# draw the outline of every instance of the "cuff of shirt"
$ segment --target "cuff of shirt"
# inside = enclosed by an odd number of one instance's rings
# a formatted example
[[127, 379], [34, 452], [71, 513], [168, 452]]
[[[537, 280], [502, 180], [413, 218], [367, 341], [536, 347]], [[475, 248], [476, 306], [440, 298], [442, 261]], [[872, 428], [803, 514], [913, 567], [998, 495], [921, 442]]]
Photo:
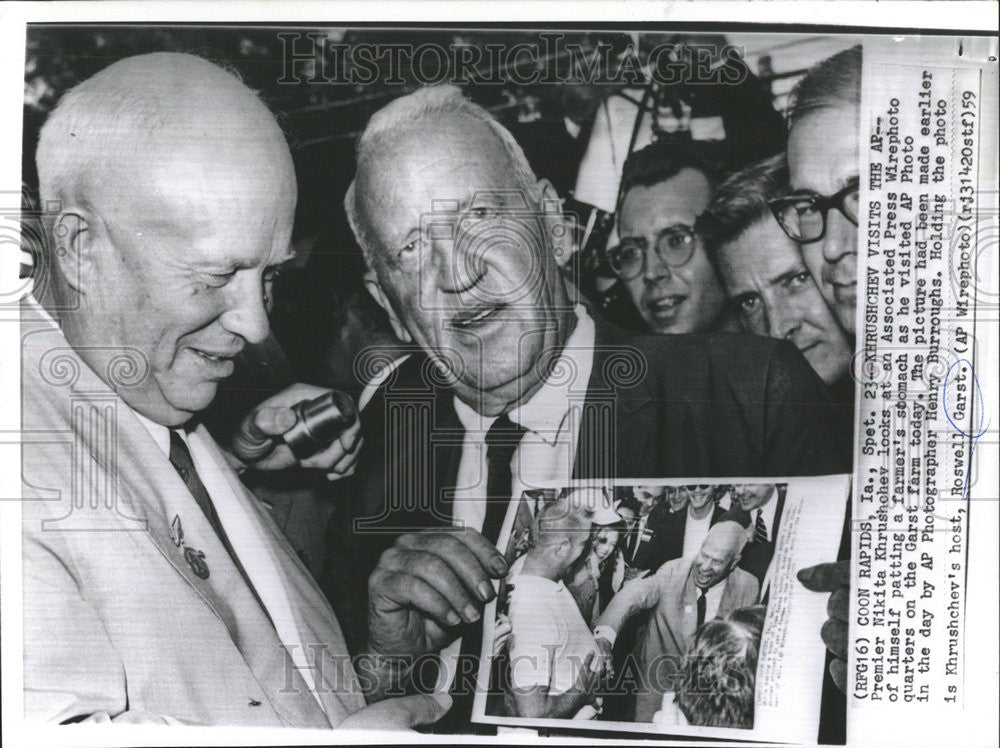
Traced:
[[594, 638], [602, 638], [608, 641], [613, 647], [616, 641], [617, 633], [612, 627], [605, 625], [599, 625], [594, 628], [593, 632]]

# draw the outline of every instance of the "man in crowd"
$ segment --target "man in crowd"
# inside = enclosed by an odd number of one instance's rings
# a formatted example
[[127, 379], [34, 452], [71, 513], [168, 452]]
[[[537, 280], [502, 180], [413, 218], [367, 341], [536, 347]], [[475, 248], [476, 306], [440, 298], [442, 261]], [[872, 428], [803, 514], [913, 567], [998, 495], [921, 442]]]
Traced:
[[844, 329], [851, 335], [855, 334], [859, 165], [859, 127], [862, 51], [859, 45], [832, 56], [815, 66], [794, 88], [789, 113], [790, 130], [787, 154], [792, 194], [773, 202], [774, 214], [790, 238], [800, 243], [805, 261], [818, 287]]
[[743, 549], [740, 568], [754, 575], [763, 587], [766, 575], [775, 551], [775, 543], [779, 530], [783, 505], [783, 497], [775, 484], [736, 484], [733, 489], [733, 506], [724, 518], [735, 519], [750, 529], [748, 543]]
[[[626, 476], [821, 474], [849, 470], [828, 429], [828, 400], [817, 378], [791, 344], [744, 336], [632, 336], [591, 317], [583, 307], [570, 304], [555, 257], [569, 250], [556, 196], [545, 180], [536, 180], [515, 141], [490, 115], [450, 87], [432, 87], [398, 99], [375, 114], [358, 142], [358, 169], [344, 204], [369, 266], [368, 287], [389, 313], [396, 333], [420, 349], [385, 375], [362, 415], [366, 441], [352, 482], [353, 519], [347, 527], [330, 526], [330, 546], [346, 548], [352, 565], [330, 573], [361, 582], [349, 602], [358, 618], [366, 614], [370, 625], [367, 652], [382, 665], [386, 684], [411, 685], [413, 659], [445, 648], [441, 685], [451, 680], [459, 647], [478, 653], [480, 610], [493, 595], [491, 580], [505, 575], [507, 566], [494, 546], [510, 498], [545, 481]], [[471, 693], [468, 676], [452, 693]]]
[[640, 572], [655, 570], [668, 558], [669, 539], [673, 534], [673, 527], [680, 515], [665, 499], [667, 486], [640, 486], [632, 488], [633, 495], [638, 504], [640, 510], [637, 522], [628, 535], [625, 547], [626, 560], [630, 569]]
[[853, 400], [853, 381], [849, 374], [853, 342], [843, 331], [809, 273], [798, 244], [786, 235], [771, 213], [769, 202], [788, 193], [788, 176], [785, 158], [782, 154], [738, 172], [721, 185], [708, 208], [699, 219], [697, 227], [743, 329], [749, 333], [790, 340], [799, 349], [816, 372], [830, 388], [845, 390], [844, 400]]
[[[67, 93], [42, 129], [36, 158], [49, 242], [22, 314], [24, 431], [54, 436], [23, 444], [24, 697], [27, 719], [57, 723], [104, 722], [322, 727], [408, 726], [435, 720], [448, 704], [425, 697], [366, 706], [334, 613], [262, 505], [241, 485], [233, 467], [198, 420], [245, 345], [261, 342], [269, 332], [262, 290], [270, 272], [288, 257], [297, 185], [290, 154], [274, 117], [249, 89], [227, 71], [194, 56], [162, 53], [132, 57], [115, 63]], [[277, 439], [296, 422], [288, 406], [324, 391], [299, 384], [269, 399], [255, 416], [257, 428]], [[337, 443], [298, 466], [332, 470], [351, 445]], [[267, 459], [269, 468], [291, 467], [297, 461], [283, 444]]]
[[712, 168], [691, 143], [660, 140], [629, 156], [623, 170], [620, 204], [618, 210], [618, 244], [608, 250], [608, 263], [650, 331], [658, 333], [679, 333], [732, 329], [722, 288], [700, 240], [694, 230], [696, 219], [710, 203], [716, 180]]
[[[863, 50], [860, 45], [836, 54], [819, 63], [800, 80], [793, 92], [789, 113], [790, 130], [787, 154], [792, 192], [788, 197], [773, 201], [772, 210], [789, 237], [799, 242], [807, 267], [841, 325], [851, 336], [856, 334], [856, 317], [859, 163], [860, 148], [858, 138]], [[843, 560], [834, 564], [820, 565], [798, 576], [808, 588], [817, 591], [831, 591], [830, 618], [824, 629], [824, 641], [835, 658], [828, 669], [840, 690], [845, 690], [848, 629], [850, 562]]]
[[594, 514], [571, 494], [549, 504], [540, 511], [532, 526], [530, 543], [521, 571], [512, 581], [509, 615], [512, 631], [510, 655], [511, 678], [508, 705], [508, 716], [545, 718], [583, 718], [595, 715], [591, 705], [599, 676], [590, 666], [598, 650], [588, 623], [584, 619], [573, 596], [562, 581], [566, 573], [587, 548]]
[[670, 558], [693, 555], [700, 548], [711, 527], [718, 522], [725, 512], [715, 501], [715, 487], [707, 484], [680, 486], [679, 491], [687, 496], [687, 509], [685, 513], [676, 554]]
[[627, 622], [642, 611], [653, 610], [645, 635], [637, 651], [637, 672], [640, 684], [636, 697], [635, 722], [649, 722], [660, 707], [663, 693], [673, 689], [672, 675], [677, 673], [698, 629], [707, 621], [728, 615], [732, 610], [757, 603], [759, 585], [753, 576], [737, 567], [745, 539], [744, 528], [737, 522], [721, 521], [712, 528], [697, 554], [667, 562], [656, 574], [630, 582], [614, 597], [594, 628], [594, 633], [607, 661], [610, 661], [616, 638]]

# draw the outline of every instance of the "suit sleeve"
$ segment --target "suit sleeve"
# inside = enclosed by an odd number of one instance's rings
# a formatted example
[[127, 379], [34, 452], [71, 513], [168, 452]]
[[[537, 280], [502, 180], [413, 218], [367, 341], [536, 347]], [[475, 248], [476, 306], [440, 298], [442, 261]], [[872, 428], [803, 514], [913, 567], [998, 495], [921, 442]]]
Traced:
[[60, 552], [61, 545], [55, 533], [48, 533], [44, 543], [31, 533], [25, 533], [23, 551], [24, 714], [27, 723], [132, 723], [181, 724], [180, 720], [168, 716], [128, 710], [128, 696], [124, 667], [99, 617], [81, 592], [75, 575], [63, 560], [69, 555]]
[[634, 579], [624, 584], [620, 591], [613, 597], [604, 612], [599, 618], [596, 625], [609, 627], [619, 634], [626, 622], [640, 612], [654, 607], [659, 603], [661, 590], [671, 573], [670, 567], [661, 567], [660, 571], [643, 578]]
[[769, 362], [766, 382], [764, 428], [766, 475], [818, 475], [851, 472], [850, 442], [835, 427], [842, 421], [826, 388], [797, 349], [785, 340], [776, 346]]

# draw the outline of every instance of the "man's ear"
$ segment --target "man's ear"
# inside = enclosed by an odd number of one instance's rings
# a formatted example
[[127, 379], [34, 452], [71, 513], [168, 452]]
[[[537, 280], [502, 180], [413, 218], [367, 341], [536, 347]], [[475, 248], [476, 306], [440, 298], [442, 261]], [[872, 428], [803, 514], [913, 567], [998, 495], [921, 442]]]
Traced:
[[81, 296], [87, 293], [88, 285], [96, 275], [95, 234], [84, 210], [69, 209], [60, 212], [55, 218], [50, 227], [50, 236], [49, 261], [62, 279], [69, 292]]
[[379, 282], [376, 274], [372, 268], [366, 265], [363, 279], [366, 289], [379, 305], [384, 309], [387, 314], [394, 333], [398, 339], [406, 343], [412, 343], [412, 338], [399, 318]]
[[542, 178], [535, 184], [543, 217], [545, 228], [551, 241], [551, 250], [558, 266], [564, 267], [575, 250], [575, 235], [571, 221], [567, 219], [562, 210], [562, 203], [557, 192], [549, 180]]

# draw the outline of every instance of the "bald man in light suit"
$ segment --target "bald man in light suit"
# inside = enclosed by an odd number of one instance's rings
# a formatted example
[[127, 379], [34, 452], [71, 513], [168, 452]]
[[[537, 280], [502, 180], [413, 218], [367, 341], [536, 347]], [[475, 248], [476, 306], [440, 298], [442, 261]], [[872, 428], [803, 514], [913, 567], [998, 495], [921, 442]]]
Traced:
[[[288, 257], [297, 185], [290, 154], [272, 113], [235, 76], [196, 56], [159, 53], [120, 60], [67, 93], [42, 129], [36, 158], [49, 245], [41, 259], [32, 295], [22, 305], [23, 449], [24, 673], [25, 718], [32, 722], [138, 722], [331, 728], [403, 727], [435, 720], [451, 702], [422, 695], [368, 706], [337, 621], [325, 598], [262, 505], [241, 485], [231, 459], [197, 421], [242, 348], [269, 334], [262, 292], [270, 272]], [[265, 402], [254, 417], [259, 429], [277, 440], [296, 421], [288, 406], [324, 391], [296, 384]], [[266, 468], [302, 467], [334, 472], [350, 456], [356, 430], [307, 460], [298, 460], [282, 444], [261, 464]]]
[[757, 603], [759, 585], [754, 576], [737, 567], [746, 538], [745, 529], [735, 521], [721, 521], [712, 527], [697, 554], [668, 561], [655, 574], [628, 582], [612, 600], [594, 627], [595, 638], [609, 660], [618, 633], [629, 619], [643, 610], [653, 610], [648, 627], [637, 651], [640, 687], [636, 697], [635, 722], [649, 722], [661, 705], [663, 692], [671, 689], [670, 674], [677, 672], [699, 626], [714, 617], [724, 617], [734, 610]]

